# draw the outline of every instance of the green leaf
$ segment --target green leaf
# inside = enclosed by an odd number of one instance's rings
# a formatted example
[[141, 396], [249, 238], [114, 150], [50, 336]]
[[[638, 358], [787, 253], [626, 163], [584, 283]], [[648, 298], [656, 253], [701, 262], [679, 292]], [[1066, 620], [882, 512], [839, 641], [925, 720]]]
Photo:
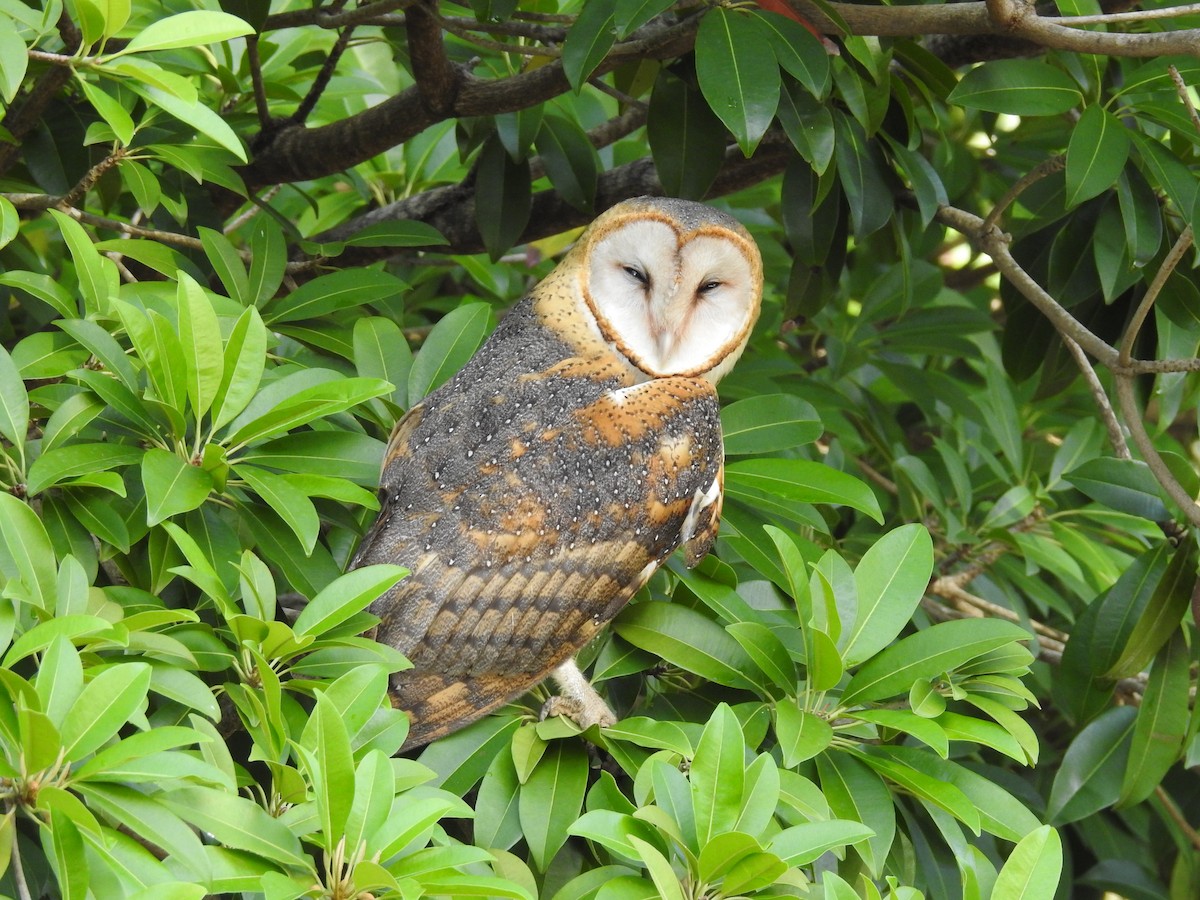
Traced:
[[1160, 497], [1157, 483], [1144, 462], [1107, 457], [1090, 460], [1064, 474], [1064, 479], [1093, 499], [1113, 509], [1154, 521], [1165, 521], [1169, 515]]
[[215, 311], [205, 291], [187, 273], [179, 272], [177, 297], [178, 309], [178, 331], [186, 373], [187, 393], [196, 421], [200, 420], [209, 409], [223, 380], [223, 356], [215, 351], [222, 345], [220, 329]]
[[787, 828], [775, 835], [768, 844], [768, 848], [790, 866], [805, 866], [830, 850], [859, 843], [876, 835], [872, 829], [858, 821], [838, 819], [805, 823]]
[[116, 295], [119, 284], [119, 277], [114, 263], [97, 252], [90, 237], [74, 219], [56, 209], [51, 209], [50, 213], [57, 223], [66, 242], [75, 265], [75, 272], [88, 314], [107, 314], [111, 298]]
[[966, 107], [1019, 116], [1059, 115], [1076, 106], [1083, 98], [1076, 82], [1061, 70], [1039, 60], [1003, 59], [986, 62], [969, 71], [949, 95], [948, 101]]
[[695, 819], [697, 843], [702, 847], [714, 836], [734, 829], [740, 816], [746, 768], [745, 757], [746, 751], [745, 740], [739, 720], [727, 704], [720, 703], [704, 728], [689, 773]]
[[146, 497], [147, 525], [155, 525], [175, 515], [195, 509], [202, 505], [214, 488], [212, 477], [207, 471], [188, 463], [172, 452], [156, 448], [145, 451], [142, 463], [142, 482]]
[[140, 708], [145, 701], [150, 684], [151, 670], [149, 664], [138, 662], [123, 662], [102, 671], [85, 686], [77, 702], [65, 716], [61, 729], [64, 756], [68, 760], [77, 761], [98, 749], [118, 732]]
[[[120, 143], [127, 146], [132, 143], [135, 131], [135, 125], [127, 110], [113, 97], [102, 88], [78, 77], [75, 82], [82, 88], [84, 95], [104, 120], [112, 129]], [[124, 171], [127, 162], [122, 161], [121, 166]]]
[[1141, 702], [1138, 706], [1129, 756], [1117, 805], [1124, 806], [1140, 803], [1151, 796], [1181, 755], [1188, 726], [1189, 654], [1183, 632], [1177, 630], [1155, 658]]
[[62, 900], [85, 900], [89, 892], [89, 873], [87, 857], [84, 851], [84, 842], [75, 824], [66, 814], [53, 809], [49, 817], [50, 841], [53, 853], [54, 867]]
[[1027, 835], [1019, 841], [1000, 871], [992, 888], [992, 897], [1016, 900], [1051, 900], [1057, 895], [1063, 860], [1061, 840], [1056, 830], [1049, 825], [1045, 825]]
[[828, 51], [811, 31], [795, 20], [773, 12], [759, 12], [758, 16], [769, 36], [772, 49], [780, 67], [803, 85], [814, 98], [824, 98], [830, 89], [831, 79], [830, 57]]
[[815, 441], [825, 429], [812, 405], [792, 394], [769, 394], [735, 402], [723, 408], [720, 415], [726, 455], [761, 454], [790, 449]]
[[1068, 206], [1074, 206], [1114, 186], [1124, 167], [1130, 151], [1130, 141], [1126, 129], [1114, 115], [1098, 104], [1087, 107], [1071, 130], [1066, 156], [1066, 189]]
[[[191, 101], [184, 100], [164, 90], [132, 80], [126, 80], [126, 86], [145, 100], [149, 105], [159, 108], [205, 137], [209, 138], [228, 151], [241, 162], [247, 162], [246, 151], [239, 136], [219, 114], [199, 100]], [[187, 46], [193, 46], [193, 39], [189, 37]], [[194, 13], [203, 14], [201, 10]]]
[[751, 505], [755, 505], [755, 494], [740, 489], [745, 487], [787, 500], [818, 503], [844, 504], [865, 513], [878, 522], [884, 522], [878, 502], [869, 486], [859, 479], [820, 463], [795, 459], [755, 459], [734, 462], [726, 466], [726, 493], [734, 497], [743, 496]]
[[[521, 238], [528, 223], [532, 206], [531, 175], [528, 160], [514, 162], [498, 137], [494, 135], [485, 142], [480, 152], [476, 168], [475, 220], [484, 244], [492, 261], [496, 261]], [[592, 3], [589, 7], [605, 5]]]
[[447, 240], [438, 230], [423, 222], [408, 220], [394, 220], [375, 223], [359, 230], [343, 240], [317, 243], [302, 240], [299, 245], [308, 252], [334, 257], [341, 254], [347, 246], [370, 247], [420, 247], [447, 244]]
[[938, 623], [900, 640], [873, 657], [856, 672], [846, 687], [841, 699], [844, 706], [908, 693], [913, 683], [922, 678], [931, 678], [952, 670], [988, 652], [1016, 641], [1031, 640], [1033, 636], [1019, 625], [999, 619], [970, 618]]
[[1053, 782], [1046, 808], [1046, 818], [1053, 824], [1060, 825], [1079, 820], [1115, 803], [1119, 799], [1124, 775], [1129, 757], [1130, 740], [1135, 724], [1137, 711], [1133, 706], [1111, 708], [1088, 725], [1074, 738], [1063, 757]]
[[1172, 554], [1165, 571], [1148, 598], [1142, 593], [1125, 605], [1129, 613], [1138, 616], [1117, 659], [1103, 674], [1105, 678], [1116, 679], [1133, 676], [1142, 671], [1163, 645], [1171, 638], [1179, 634], [1180, 623], [1190, 607], [1196, 581], [1197, 551], [1196, 542], [1190, 538]]
[[657, 655], [671, 663], [719, 684], [746, 688], [748, 679], [758, 672], [751, 658], [732, 636], [711, 619], [701, 613], [676, 604], [649, 602], [628, 606], [615, 621], [614, 628], [618, 635], [635, 646]]
[[617, 31], [617, 35], [620, 39], [624, 39], [631, 33], [674, 5], [673, 0], [616, 0], [614, 14], [614, 21]]
[[390, 396], [391, 401], [400, 408], [408, 408], [408, 381], [414, 357], [398, 325], [390, 319], [377, 316], [361, 317], [355, 322], [353, 334], [354, 360], [359, 376], [378, 378], [390, 382], [394, 388]]
[[40, 608], [48, 611], [53, 609], [57, 588], [56, 556], [45, 527], [40, 519], [28, 505], [10, 494], [0, 492], [0, 586], [10, 593], [16, 593], [13, 581], [20, 582], [25, 590], [20, 594]]
[[566, 839], [570, 826], [578, 819], [587, 783], [587, 756], [580, 744], [569, 741], [555, 741], [549, 746], [536, 767], [521, 788], [518, 803], [521, 826], [529, 846], [533, 862], [540, 871], [544, 872]]
[[258, 215], [250, 239], [251, 260], [248, 274], [249, 294], [255, 305], [261, 308], [277, 291], [282, 281], [287, 261], [287, 252], [280, 226], [268, 216]]
[[318, 695], [316, 708], [312, 720], [315, 741], [312, 747], [312, 758], [316, 765], [310, 774], [315, 782], [316, 800], [322, 827], [322, 840], [327, 853], [331, 853], [344, 836], [346, 822], [353, 802], [355, 790], [355, 772], [349, 737], [339, 709], [324, 695]]
[[43, 712], [56, 727], [61, 725], [66, 715], [77, 700], [83, 688], [83, 671], [79, 653], [66, 635], [59, 635], [49, 645], [42, 658], [35, 681], [35, 685]]
[[614, 23], [614, 6], [611, 2], [585, 3], [567, 35], [562, 51], [563, 70], [572, 88], [579, 94], [583, 86], [611, 49], [615, 40]]
[[63, 318], [68, 319], [78, 316], [77, 302], [65, 288], [49, 276], [44, 274], [17, 270], [0, 273], [0, 285], [18, 288], [48, 305]]
[[318, 593], [304, 608], [294, 623], [293, 630], [297, 636], [313, 635], [319, 637], [363, 610], [397, 583], [408, 571], [399, 566], [387, 565], [372, 565], [353, 570], [337, 578]]
[[836, 137], [835, 154], [838, 166], [837, 172], [849, 206], [853, 233], [859, 237], [869, 235], [883, 227], [891, 218], [893, 210], [892, 192], [884, 178], [885, 167], [877, 143], [868, 141], [866, 134], [859, 122], [849, 116], [837, 114], [834, 119]]
[[263, 319], [268, 323], [279, 323], [314, 318], [342, 310], [350, 310], [368, 303], [385, 304], [405, 288], [404, 282], [392, 275], [379, 269], [365, 268], [353, 268], [326, 274], [305, 283], [290, 293], [266, 305]]
[[306, 870], [311, 868], [312, 862], [303, 852], [297, 839], [281, 821], [267, 814], [262, 807], [243, 797], [220, 790], [201, 786], [189, 786], [170, 792], [162, 801], [180, 817], [229, 847], [253, 853], [276, 862]]
[[28, 395], [22, 378], [7, 349], [0, 346], [0, 435], [8, 439], [23, 457], [25, 442], [29, 426], [29, 404]]
[[[0, 23], [0, 96], [6, 105], [12, 104], [25, 78], [29, 58], [25, 43], [17, 33], [15, 24], [5, 17]], [[15, 208], [8, 203], [15, 220]]]
[[253, 305], [255, 298], [250, 295], [249, 281], [245, 264], [231, 241], [221, 232], [201, 226], [197, 230], [206, 256], [229, 296], [243, 306]]
[[414, 406], [461, 368], [479, 347], [491, 326], [491, 311], [488, 305], [481, 303], [469, 303], [457, 307], [441, 319], [431, 330], [411, 366], [408, 381], [408, 406]]
[[667, 195], [696, 200], [704, 198], [724, 161], [726, 138], [723, 124], [712, 111], [704, 97], [696, 88], [664, 68], [658, 73], [650, 99], [646, 128], [647, 138], [659, 179]]
[[216, 390], [212, 405], [212, 427], [215, 431], [225, 426], [244, 410], [257, 391], [264, 371], [267, 342], [267, 330], [257, 309], [249, 305], [238, 318], [224, 347], [221, 381]]
[[773, 53], [764, 52], [764, 46], [771, 42], [771, 33], [757, 16], [741, 10], [714, 7], [705, 14], [697, 33], [695, 49], [697, 74], [700, 88], [713, 111], [731, 131], [745, 156], [751, 155], [774, 118], [778, 104], [781, 84], [778, 65]]
[[48, 488], [80, 476], [135, 464], [141, 460], [145, 452], [136, 446], [102, 443], [83, 443], [70, 445], [48, 451], [38, 458], [30, 467], [26, 483], [27, 492], [31, 496], [36, 496]]
[[933, 570], [933, 544], [928, 531], [922, 525], [912, 524], [892, 530], [879, 539], [866, 551], [854, 572], [858, 600], [857, 617], [851, 628], [843, 634], [844, 646], [842, 655], [847, 665], [851, 666], [869, 659], [892, 642], [908, 622], [923, 596]]
[[799, 708], [792, 701], [780, 701], [775, 708], [775, 728], [784, 767], [791, 768], [821, 753], [832, 743], [834, 732], [828, 721], [813, 713]]
[[119, 51], [108, 58], [113, 58], [123, 54], [189, 47], [221, 42], [253, 33], [253, 29], [241, 19], [224, 12], [204, 10], [193, 10], [179, 13], [151, 21], [148, 25], [140, 29], [132, 39]]
[[[251, 405], [229, 425], [233, 432], [221, 442], [232, 448], [240, 449], [243, 445], [277, 436], [314, 420], [341, 412], [388, 392], [392, 386], [376, 379], [334, 377], [321, 381], [281, 397], [271, 396], [279, 402], [264, 412], [258, 408], [258, 401], [264, 399], [265, 391], [260, 391]], [[271, 386], [283, 384], [282, 379]], [[314, 372], [310, 369], [300, 375]]]
[[587, 135], [577, 123], [565, 117], [548, 112], [543, 119], [542, 126], [536, 140], [536, 146], [552, 185], [561, 197], [578, 210], [588, 213], [594, 209], [599, 165], [599, 158]]
[[[19, 232], [19, 214], [14, 205], [6, 198], [0, 197], [0, 249], [12, 242], [17, 236]], [[0, 77], [2, 79], [4, 62], [0, 59]], [[0, 56], [4, 51], [0, 46]], [[4, 38], [0, 38], [1, 44]]]
[[668, 860], [653, 844], [631, 835], [629, 839], [646, 868], [662, 900], [684, 900], [683, 890]]
[[895, 807], [890, 793], [880, 776], [859, 760], [844, 753], [833, 751], [819, 755], [816, 759], [821, 788], [832, 812], [836, 818], [860, 822], [873, 832], [873, 836], [855, 846], [869, 870], [878, 878], [896, 835]]
[[283, 477], [253, 466], [243, 465], [234, 465], [232, 471], [235, 477], [243, 479], [255, 493], [273, 509], [295, 534], [306, 554], [310, 554], [316, 542], [320, 527], [319, 517], [312, 502], [306, 494]]

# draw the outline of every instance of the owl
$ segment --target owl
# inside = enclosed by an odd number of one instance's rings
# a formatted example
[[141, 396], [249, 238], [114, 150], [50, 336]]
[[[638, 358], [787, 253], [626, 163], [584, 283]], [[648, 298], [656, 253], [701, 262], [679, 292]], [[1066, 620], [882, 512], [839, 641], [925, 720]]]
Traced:
[[596, 218], [556, 268], [513, 308], [464, 369], [403, 416], [393, 431], [383, 462], [379, 514], [353, 564], [395, 563], [412, 572], [369, 608], [380, 619], [373, 636], [405, 653], [414, 667], [393, 677], [391, 700], [412, 717], [407, 747], [419, 746], [468, 724], [552, 676], [559, 690], [546, 712], [568, 714], [582, 727], [613, 724], [616, 718], [574, 663], [574, 655], [599, 633], [677, 547], [694, 566], [714, 544], [722, 502], [723, 452], [716, 385], [740, 357], [759, 312], [762, 283], [761, 256], [751, 236], [735, 219], [704, 204], [646, 197], [621, 202]]

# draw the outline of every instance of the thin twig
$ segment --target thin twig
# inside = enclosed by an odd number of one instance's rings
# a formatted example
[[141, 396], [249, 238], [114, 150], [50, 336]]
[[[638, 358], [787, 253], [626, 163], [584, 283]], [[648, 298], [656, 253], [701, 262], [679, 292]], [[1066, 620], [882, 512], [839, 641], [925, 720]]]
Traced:
[[1044, 161], [1013, 184], [987, 216], [984, 220], [984, 229], [991, 229], [997, 227], [1000, 217], [1009, 206], [1028, 188], [1038, 181], [1052, 174], [1062, 171], [1065, 167], [1065, 155], [1060, 154]]
[[348, 26], [339, 33], [334, 44], [313, 81], [308, 92], [290, 118], [294, 123], [303, 124], [311, 113], [330, 82], [339, 60], [348, 46], [354, 30], [354, 26]]
[[1155, 795], [1164, 808], [1170, 818], [1184, 834], [1195, 849], [1200, 850], [1200, 834], [1187, 820], [1180, 809], [1174, 802], [1160, 784], [1155, 787]]
[[203, 245], [199, 239], [185, 235], [153, 229], [144, 228], [85, 212], [73, 207], [66, 207], [61, 210], [82, 223], [137, 237], [145, 238], [183, 248], [202, 251]]
[[1045, 315], [1059, 332], [1074, 339], [1081, 347], [1102, 363], [1112, 368], [1118, 364], [1117, 351], [1076, 319], [1038, 284], [1013, 258], [1009, 249], [1010, 237], [971, 213], [953, 207], [945, 206], [940, 208], [935, 219], [961, 232], [973, 241], [980, 250], [990, 256], [1002, 273], [1027, 299]]
[[1143, 21], [1166, 18], [1175, 18], [1200, 12], [1200, 2], [1186, 5], [1115, 13], [1056, 17], [1056, 21], [1072, 27], [1088, 25]]
[[1175, 86], [1178, 95], [1185, 107], [1195, 129], [1200, 133], [1200, 116], [1197, 112], [1195, 105], [1192, 101], [1190, 93], [1177, 68], [1173, 65], [1168, 65], [1168, 72]]
[[1192, 227], [1189, 223], [1182, 231], [1161, 265], [1125, 331], [1119, 350], [1118, 363], [1123, 368], [1131, 363], [1132, 348], [1144, 322], [1167, 280], [1174, 271], [1183, 256], [1193, 243], [1193, 234]]
[[252, 82], [256, 111], [260, 129], [267, 129], [271, 124], [271, 120], [265, 86], [263, 81], [257, 34], [253, 34], [247, 37], [247, 48], [248, 64]]
[[1124, 435], [1107, 394], [1087, 356], [1076, 342], [1069, 337], [1063, 336], [1063, 341], [1079, 368], [1096, 404], [1117, 458], [1128, 460], [1132, 458]]
[[13, 840], [11, 846], [11, 861], [16, 889], [20, 900], [32, 900], [25, 876], [19, 844], [19, 836], [14, 828]]
[[1115, 383], [1119, 406], [1133, 441], [1151, 472], [1170, 497], [1183, 512], [1192, 525], [1200, 527], [1200, 507], [1176, 479], [1162, 458], [1145, 428], [1134, 394], [1134, 376], [1126, 372], [1115, 372]]
[[476, 34], [471, 30], [460, 26], [455, 22], [442, 18], [441, 23], [447, 31], [464, 41], [479, 48], [506, 54], [513, 54], [532, 58], [537, 57], [557, 58], [561, 56], [561, 50], [556, 47], [539, 44], [535, 45], [529, 45], [505, 43], [493, 40]]

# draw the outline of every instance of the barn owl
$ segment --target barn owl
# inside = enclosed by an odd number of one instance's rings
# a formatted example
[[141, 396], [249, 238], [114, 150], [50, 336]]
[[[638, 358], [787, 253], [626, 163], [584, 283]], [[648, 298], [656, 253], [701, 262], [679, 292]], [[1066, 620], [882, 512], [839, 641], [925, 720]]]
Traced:
[[462, 371], [405, 414], [392, 433], [382, 468], [379, 518], [365, 538], [353, 565], [387, 562], [406, 566], [412, 573], [370, 606], [379, 621], [374, 637], [403, 651], [414, 667], [393, 677], [392, 700], [412, 718], [407, 747], [416, 747], [462, 727], [553, 676], [560, 692], [547, 711], [568, 714], [582, 727], [613, 724], [615, 717], [572, 660], [679, 546], [692, 566], [708, 552], [716, 537], [722, 499], [723, 452], [716, 384], [741, 356], [760, 309], [762, 261], [752, 238], [737, 220], [710, 207], [687, 201], [644, 197], [619, 203], [598, 217], [554, 270], [519, 301]]

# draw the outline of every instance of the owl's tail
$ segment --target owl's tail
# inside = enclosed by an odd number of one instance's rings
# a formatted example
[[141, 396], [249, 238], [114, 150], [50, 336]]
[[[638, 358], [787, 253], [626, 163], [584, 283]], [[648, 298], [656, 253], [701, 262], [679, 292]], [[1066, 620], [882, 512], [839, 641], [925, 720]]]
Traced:
[[408, 671], [397, 676], [391, 695], [393, 705], [409, 713], [410, 731], [402, 750], [414, 749], [460, 729], [526, 692], [540, 680], [540, 676], [531, 673], [487, 674], [465, 680], [453, 679], [434, 673]]

